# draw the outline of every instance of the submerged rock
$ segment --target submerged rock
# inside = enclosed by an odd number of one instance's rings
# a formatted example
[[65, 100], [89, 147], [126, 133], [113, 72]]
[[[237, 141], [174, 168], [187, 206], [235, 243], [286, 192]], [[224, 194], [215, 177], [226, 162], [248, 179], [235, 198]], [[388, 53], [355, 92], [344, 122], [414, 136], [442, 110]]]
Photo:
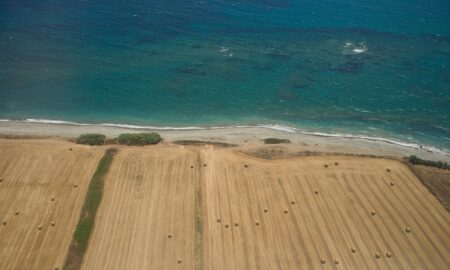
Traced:
[[356, 62], [348, 61], [340, 65], [331, 67], [330, 70], [331, 70], [344, 73], [359, 73], [363, 70], [364, 64], [361, 62]]
[[288, 55], [279, 53], [269, 53], [265, 55], [274, 60], [281, 61], [288, 61], [292, 58]]
[[207, 72], [201, 70], [197, 67], [181, 67], [173, 69], [174, 72], [179, 73], [187, 74], [191, 75], [195, 75], [206, 76], [207, 74]]

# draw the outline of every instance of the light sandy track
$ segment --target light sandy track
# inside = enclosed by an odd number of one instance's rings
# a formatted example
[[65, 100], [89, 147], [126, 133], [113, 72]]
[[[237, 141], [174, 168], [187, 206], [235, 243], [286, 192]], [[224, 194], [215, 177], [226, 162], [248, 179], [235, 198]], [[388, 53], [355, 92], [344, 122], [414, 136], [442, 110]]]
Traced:
[[[15, 269], [19, 270], [28, 269], [55, 269], [55, 267], [62, 267], [81, 209], [89, 181], [103, 153], [103, 150], [74, 145], [66, 142], [38, 140], [0, 140], [0, 178], [4, 178], [0, 185], [0, 236], [0, 269]], [[55, 226], [51, 226], [51, 222], [55, 222]], [[42, 225], [41, 231], [37, 228]], [[2, 225], [5, 220], [7, 225]], [[70, 152], [69, 148], [74, 148]], [[77, 184], [76, 189], [73, 184]], [[53, 196], [54, 201], [50, 201]]]
[[[91, 236], [91, 241], [83, 262], [82, 269], [190, 269], [194, 269], [195, 209], [196, 180], [199, 176], [198, 153], [181, 147], [141, 148], [131, 148], [121, 148], [114, 159], [105, 181], [104, 196], [97, 214], [95, 228]], [[173, 238], [167, 238], [169, 233]]]
[[[201, 159], [209, 165], [203, 169], [203, 180], [206, 185], [204, 195], [207, 209], [202, 216], [207, 219], [204, 235], [209, 236], [204, 238], [204, 269], [450, 269], [450, 221], [448, 213], [403, 164], [391, 160], [351, 157], [311, 157], [269, 161], [252, 158], [226, 150], [202, 150]], [[411, 232], [406, 234], [405, 227], [411, 227]], [[385, 252], [389, 252], [393, 255], [389, 259]], [[356, 253], [352, 253], [351, 247], [356, 247]], [[375, 253], [380, 253], [380, 258], [376, 258]], [[392, 180], [395, 186], [389, 185]], [[264, 213], [264, 207], [269, 211]], [[376, 215], [371, 215], [372, 209]]]

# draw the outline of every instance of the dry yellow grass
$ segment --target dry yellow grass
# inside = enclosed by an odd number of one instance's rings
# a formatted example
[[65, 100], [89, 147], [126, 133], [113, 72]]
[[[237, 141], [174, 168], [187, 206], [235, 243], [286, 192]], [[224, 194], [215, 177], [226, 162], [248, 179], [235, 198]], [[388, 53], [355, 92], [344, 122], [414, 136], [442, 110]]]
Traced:
[[[83, 261], [82, 269], [327, 269], [450, 269], [450, 218], [448, 213], [406, 166], [399, 162], [386, 159], [334, 156], [306, 157], [277, 160], [266, 160], [250, 157], [230, 150], [205, 147], [156, 146], [152, 147], [121, 147], [106, 177], [103, 197], [88, 250]], [[62, 266], [74, 231], [89, 181], [103, 153], [102, 148], [85, 147], [52, 140], [0, 140], [0, 269], [53, 269]]]
[[[450, 237], [448, 213], [418, 180], [405, 165], [396, 161], [382, 159], [334, 156], [320, 157], [309, 157], [267, 161], [249, 157], [226, 150], [203, 150], [201, 158], [209, 163], [203, 174], [206, 185], [204, 198], [207, 206], [204, 237], [204, 269], [402, 269], [450, 269]], [[239, 227], [224, 228], [224, 224], [239, 221]], [[221, 219], [221, 223], [216, 222], [217, 217]], [[406, 232], [408, 226], [411, 232]]]
[[[0, 178], [4, 179], [0, 183], [0, 220], [6, 222], [6, 225], [0, 224], [0, 269], [19, 269], [53, 269], [57, 266], [61, 269], [78, 219], [88, 183], [103, 153], [101, 149], [95, 150], [80, 146], [75, 146], [66, 142], [39, 140], [0, 140]], [[78, 188], [73, 188], [76, 183]], [[73, 148], [71, 152], [68, 148]]]
[[104, 196], [97, 214], [96, 223], [87, 252], [82, 265], [82, 269], [192, 269], [194, 265], [195, 213], [195, 206], [196, 182], [199, 178], [198, 153], [179, 147], [136, 148], [125, 147], [119, 150], [114, 159], [105, 181]]
[[[384, 159], [334, 156], [308, 157], [277, 160], [261, 160], [228, 150], [207, 148], [152, 147], [146, 148], [122, 148], [115, 158], [106, 180], [103, 200], [97, 215], [96, 225], [83, 265], [84, 269], [448, 269], [450, 265], [450, 238], [448, 213], [409, 170], [400, 162]], [[203, 232], [197, 229], [195, 215], [200, 204]]]

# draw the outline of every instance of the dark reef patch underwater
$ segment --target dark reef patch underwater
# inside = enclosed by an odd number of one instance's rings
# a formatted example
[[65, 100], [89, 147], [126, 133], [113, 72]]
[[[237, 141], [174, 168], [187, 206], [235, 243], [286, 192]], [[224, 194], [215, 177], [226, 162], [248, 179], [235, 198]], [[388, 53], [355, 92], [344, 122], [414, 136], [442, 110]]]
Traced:
[[450, 149], [450, 22], [448, 1], [437, 0], [430, 3], [412, 0], [374, 2], [367, 0], [281, 1], [263, 0], [203, 1], [159, 0], [150, 2], [133, 0], [121, 3], [106, 1], [7, 1], [0, 2], [0, 119], [35, 118], [94, 123], [119, 123], [160, 126], [211, 126], [277, 124], [318, 132], [392, 138], [411, 143], [427, 144]]

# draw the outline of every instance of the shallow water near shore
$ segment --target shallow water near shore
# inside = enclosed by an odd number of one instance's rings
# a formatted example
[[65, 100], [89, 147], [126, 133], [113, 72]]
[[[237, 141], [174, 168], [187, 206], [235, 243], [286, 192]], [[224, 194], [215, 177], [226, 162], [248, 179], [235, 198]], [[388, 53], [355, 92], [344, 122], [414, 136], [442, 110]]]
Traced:
[[189, 1], [152, 1], [154, 2], [128, 1], [126, 5], [112, 4], [108, 1], [59, 3], [52, 0], [20, 4], [7, 1], [0, 4], [0, 119], [43, 119], [72, 121], [80, 123], [108, 123], [166, 127], [206, 127], [248, 125], [274, 125], [299, 129], [306, 132], [389, 138], [404, 142], [450, 149], [450, 23], [445, 13], [450, 7], [445, 1], [436, 1], [426, 6], [420, 1], [402, 1], [373, 4], [369, 1], [358, 1], [358, 5], [349, 0], [333, 1], [217, 1]]

